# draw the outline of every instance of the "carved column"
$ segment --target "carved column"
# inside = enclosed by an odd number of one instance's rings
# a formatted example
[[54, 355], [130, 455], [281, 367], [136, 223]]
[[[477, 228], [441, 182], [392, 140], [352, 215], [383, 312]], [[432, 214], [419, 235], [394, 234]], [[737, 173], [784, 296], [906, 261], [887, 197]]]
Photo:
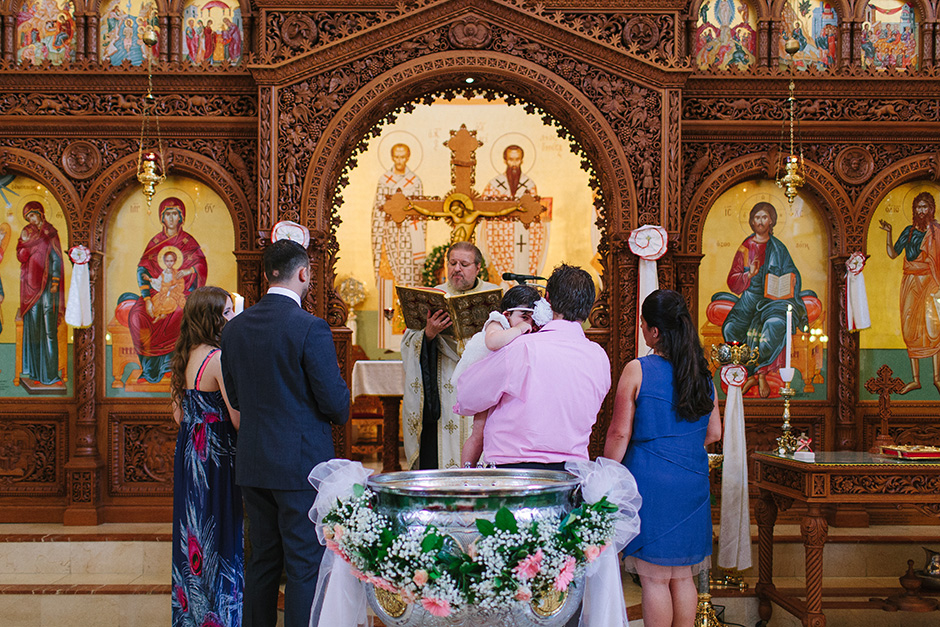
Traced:
[[934, 60], [936, 64], [940, 64], [940, 26], [936, 23], [934, 24], [933, 43]]
[[276, 89], [270, 86], [259, 86], [259, 99], [258, 110], [259, 116], [258, 155], [258, 222], [259, 236], [266, 237], [276, 220], [277, 210], [276, 187], [276, 127], [273, 122], [276, 118]]
[[697, 310], [698, 300], [698, 277], [700, 264], [704, 254], [678, 253], [674, 255], [676, 283], [675, 289], [682, 294], [688, 306], [693, 321], [698, 325], [698, 314]]
[[920, 65], [924, 68], [928, 68], [933, 66], [934, 52], [934, 46], [933, 42], [936, 23], [926, 23], [921, 25], [920, 45], [921, 49], [919, 53]]
[[169, 22], [167, 15], [158, 16], [158, 24], [160, 29], [159, 42], [159, 61], [166, 64], [168, 57]]
[[87, 34], [85, 42], [86, 57], [93, 62], [99, 62], [98, 46], [99, 32], [99, 19], [97, 15], [88, 15], [86, 30]]
[[856, 450], [858, 439], [855, 411], [858, 400], [859, 353], [858, 342], [858, 334], [848, 331], [846, 305], [846, 269], [845, 265], [848, 255], [841, 254], [831, 258], [831, 275], [830, 293], [837, 296], [831, 300], [834, 315], [832, 319], [838, 321], [838, 331], [829, 333], [828, 359], [829, 377], [830, 383], [835, 382], [834, 387], [830, 385], [830, 395], [835, 392], [836, 408], [836, 420], [834, 438], [834, 450]]
[[[98, 509], [100, 505], [104, 463], [98, 452], [96, 415], [96, 333], [94, 324], [87, 328], [75, 328], [74, 341], [76, 415], [73, 453], [65, 466], [68, 494], [68, 505], [62, 521], [67, 525], [96, 525], [100, 522]], [[95, 320], [102, 321], [101, 306], [95, 299], [96, 286], [102, 262], [102, 254], [95, 251], [89, 264], [91, 301], [96, 312]]]
[[12, 15], [2, 15], [3, 33], [3, 56], [4, 60], [12, 62], [14, 59], [14, 47], [15, 37], [14, 32], [16, 16]]
[[168, 56], [171, 64], [178, 64], [180, 61], [181, 51], [180, 32], [181, 34], [182, 18], [178, 15], [170, 15], [169, 20], [168, 42], [169, 50]]
[[757, 65], [769, 65], [772, 52], [772, 44], [775, 40], [775, 36], [778, 29], [769, 21], [758, 21], [757, 44]]
[[76, 61], [81, 61], [85, 58], [86, 15], [79, 15], [75, 17], [75, 44], [74, 46]]
[[246, 307], [258, 302], [265, 291], [261, 251], [235, 251], [237, 274], [237, 292], [244, 297]]
[[765, 43], [761, 50], [766, 50], [766, 64], [770, 67], [779, 64], [779, 42], [781, 34], [780, 22], [772, 22], [768, 21], [761, 24], [765, 29], [767, 33]]
[[681, 227], [680, 211], [681, 203], [681, 182], [682, 166], [681, 143], [681, 110], [682, 102], [680, 90], [671, 89], [664, 92], [663, 105], [663, 121], [662, 190], [662, 220], [661, 225], [669, 232], [678, 231]]
[[852, 64], [853, 56], [853, 24], [849, 22], [845, 22], [839, 25], [840, 37], [840, 66], [845, 67]]

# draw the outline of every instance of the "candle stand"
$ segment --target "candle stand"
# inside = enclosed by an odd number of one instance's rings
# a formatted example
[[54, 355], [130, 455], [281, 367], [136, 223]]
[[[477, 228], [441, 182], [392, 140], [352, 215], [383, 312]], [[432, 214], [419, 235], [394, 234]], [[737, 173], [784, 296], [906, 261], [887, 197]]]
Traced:
[[798, 445], [796, 436], [792, 432], [792, 428], [790, 422], [790, 403], [791, 399], [797, 392], [789, 386], [793, 378], [795, 369], [791, 368], [780, 368], [781, 378], [785, 381], [785, 386], [780, 389], [780, 394], [784, 399], [782, 434], [777, 440], [777, 451], [779, 455], [792, 455], [796, 450]]

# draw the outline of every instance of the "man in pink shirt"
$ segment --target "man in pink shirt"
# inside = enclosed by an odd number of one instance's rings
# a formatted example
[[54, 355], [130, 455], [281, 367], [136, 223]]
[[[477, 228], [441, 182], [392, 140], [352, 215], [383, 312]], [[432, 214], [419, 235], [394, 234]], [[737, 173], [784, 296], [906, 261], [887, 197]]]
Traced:
[[[469, 415], [488, 410], [482, 441], [482, 460], [503, 467], [526, 467], [563, 469], [566, 461], [588, 459], [588, 443], [598, 412], [611, 384], [609, 358], [601, 346], [587, 339], [581, 325], [588, 317], [595, 299], [595, 288], [591, 276], [581, 268], [563, 264], [556, 268], [547, 282], [546, 297], [553, 309], [553, 320], [536, 333], [525, 334], [471, 366], [461, 375], [457, 384], [457, 396], [460, 414]], [[481, 452], [472, 450], [468, 458], [478, 459]]]

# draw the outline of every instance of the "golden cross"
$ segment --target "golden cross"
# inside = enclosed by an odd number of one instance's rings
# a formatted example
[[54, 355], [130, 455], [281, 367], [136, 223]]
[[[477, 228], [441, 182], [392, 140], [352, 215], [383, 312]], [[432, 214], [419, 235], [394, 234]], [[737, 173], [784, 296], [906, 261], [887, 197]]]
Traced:
[[483, 144], [476, 137], [476, 131], [469, 131], [463, 123], [458, 131], [451, 131], [451, 138], [444, 144], [452, 151], [451, 166], [453, 190], [442, 200], [431, 198], [408, 198], [400, 191], [389, 197], [381, 208], [399, 225], [409, 216], [423, 216], [434, 219], [444, 219], [452, 226], [450, 243], [460, 241], [475, 242], [475, 227], [479, 219], [501, 217], [511, 215], [527, 226], [545, 210], [536, 198], [527, 193], [517, 200], [482, 200], [473, 188], [476, 161], [475, 152]]

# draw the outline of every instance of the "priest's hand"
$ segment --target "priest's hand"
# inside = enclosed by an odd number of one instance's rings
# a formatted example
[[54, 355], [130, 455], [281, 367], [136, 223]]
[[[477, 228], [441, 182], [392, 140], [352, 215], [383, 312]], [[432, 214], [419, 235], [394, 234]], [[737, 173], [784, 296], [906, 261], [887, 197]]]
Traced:
[[433, 313], [429, 310], [427, 318], [427, 323], [424, 332], [427, 339], [432, 340], [444, 330], [452, 325], [452, 321], [447, 313], [442, 310], [438, 310]]

